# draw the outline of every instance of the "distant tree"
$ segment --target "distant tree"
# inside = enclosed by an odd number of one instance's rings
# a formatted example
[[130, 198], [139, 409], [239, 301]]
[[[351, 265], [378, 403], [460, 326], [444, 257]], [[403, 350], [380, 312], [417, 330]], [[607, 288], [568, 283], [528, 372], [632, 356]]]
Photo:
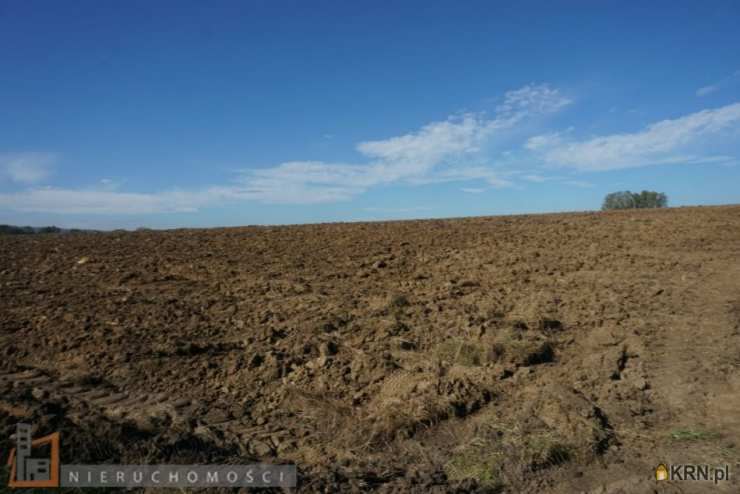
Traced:
[[618, 192], [609, 193], [605, 198], [602, 206], [602, 210], [628, 209], [636, 207], [633, 195], [630, 191], [622, 191]]
[[54, 226], [39, 227], [23, 226], [4, 225], [0, 225], [0, 234], [10, 234], [14, 235], [23, 234], [50, 233], [64, 233], [64, 230], [58, 227]]
[[644, 190], [639, 193], [634, 193], [630, 191], [621, 191], [608, 194], [605, 198], [602, 206], [602, 210], [628, 209], [637, 208], [658, 208], [667, 207], [668, 201], [667, 194]]
[[0, 234], [33, 234], [35, 230], [31, 227], [22, 227], [10, 225], [0, 225]]
[[636, 203], [638, 208], [661, 208], [667, 206], [667, 194], [644, 190], [638, 194], [635, 194]]

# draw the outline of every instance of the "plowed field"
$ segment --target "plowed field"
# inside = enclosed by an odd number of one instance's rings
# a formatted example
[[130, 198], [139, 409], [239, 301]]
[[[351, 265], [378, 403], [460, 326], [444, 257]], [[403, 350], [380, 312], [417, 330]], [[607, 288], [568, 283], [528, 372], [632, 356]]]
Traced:
[[[62, 431], [62, 461], [81, 463], [294, 463], [299, 467], [301, 492], [670, 492], [738, 492], [740, 471], [740, 206], [371, 223], [0, 237], [0, 461], [4, 462], [17, 421], [34, 423], [34, 435]], [[729, 465], [735, 476], [725, 483], [654, 481], [654, 467], [660, 462]]]

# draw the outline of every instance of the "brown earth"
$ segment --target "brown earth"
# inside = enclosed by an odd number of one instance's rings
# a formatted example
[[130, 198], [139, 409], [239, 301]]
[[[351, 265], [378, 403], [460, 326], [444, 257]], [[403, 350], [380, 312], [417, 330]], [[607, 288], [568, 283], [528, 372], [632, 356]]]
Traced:
[[[350, 224], [0, 237], [0, 451], [6, 456], [16, 421], [35, 423], [36, 435], [62, 430], [63, 458], [80, 462], [287, 462], [299, 465], [301, 492], [550, 492], [557, 493], [738, 492], [740, 471], [740, 206]], [[734, 476], [726, 483], [654, 481], [653, 470], [659, 462], [729, 464]]]

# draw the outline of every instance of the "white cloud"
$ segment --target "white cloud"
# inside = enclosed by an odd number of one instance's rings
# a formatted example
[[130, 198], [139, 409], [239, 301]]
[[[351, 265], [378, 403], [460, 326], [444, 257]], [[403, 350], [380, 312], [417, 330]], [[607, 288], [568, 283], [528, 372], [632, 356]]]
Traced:
[[[247, 184], [239, 183], [195, 189], [171, 189], [148, 193], [138, 193], [119, 191], [117, 182], [106, 179], [101, 180], [94, 188], [73, 188], [37, 187], [14, 193], [0, 193], [0, 209], [6, 208], [21, 212], [72, 214], [106, 214], [129, 215], [161, 213], [178, 213], [195, 212], [203, 207], [238, 201], [256, 201], [264, 203], [309, 204], [349, 200], [362, 190], [356, 187], [339, 183], [323, 184], [320, 172], [312, 176], [280, 177], [280, 173], [285, 173], [297, 164], [280, 168], [275, 178], [266, 173]], [[313, 163], [310, 169], [317, 173], [319, 164]], [[327, 179], [333, 178], [327, 174]]]
[[467, 188], [463, 187], [465, 188], [460, 188], [461, 191], [464, 192], [472, 194], [479, 194], [484, 192], [488, 189], [484, 188]]
[[696, 96], [702, 97], [717, 91], [718, 89], [719, 91], [719, 85], [715, 84], [714, 85], [710, 85], [699, 88], [696, 92]]
[[423, 184], [472, 180], [483, 180], [493, 187], [505, 187], [512, 184], [489, 166], [460, 165], [464, 161], [469, 161], [478, 154], [485, 143], [499, 132], [512, 128], [524, 120], [556, 112], [572, 102], [557, 91], [544, 84], [526, 86], [518, 90], [507, 92], [493, 116], [489, 118], [482, 114], [467, 113], [425, 125], [415, 132], [382, 140], [365, 141], [357, 144], [357, 150], [372, 161], [362, 165], [328, 163], [317, 161], [300, 161], [284, 163], [273, 167], [255, 170], [243, 170], [242, 183], [254, 192], [252, 197], [263, 202], [330, 202], [351, 198], [374, 186], [399, 182], [418, 185]]
[[577, 180], [563, 180], [562, 183], [564, 184], [573, 186], [581, 188], [592, 188], [596, 186], [592, 183], [587, 181]]
[[534, 136], [528, 139], [525, 144], [524, 147], [529, 150], [536, 150], [551, 147], [561, 143], [563, 139], [558, 131], [551, 133]]
[[707, 155], [704, 151], [706, 141], [720, 137], [724, 131], [737, 131], [740, 126], [740, 102], [716, 109], [705, 110], [675, 119], [660, 121], [650, 125], [642, 132], [619, 134], [597, 137], [581, 141], [568, 141], [535, 148], [541, 153], [545, 162], [553, 166], [568, 167], [585, 171], [601, 171], [644, 166], [658, 164], [683, 163], [718, 163], [735, 159], [731, 156], [715, 155]]
[[317, 161], [294, 161], [285, 163], [269, 168], [250, 170], [242, 170], [242, 181], [258, 189], [266, 189], [280, 183], [299, 183], [307, 185], [325, 185], [329, 184], [342, 187], [365, 187], [378, 183], [381, 173], [376, 167], [328, 163]]
[[398, 208], [376, 207], [366, 207], [362, 209], [368, 212], [391, 213], [409, 213], [434, 210], [432, 207], [424, 206], [415, 206], [417, 207]]
[[710, 94], [725, 88], [733, 84], [740, 82], [740, 70], [738, 70], [729, 76], [713, 84], [708, 85], [700, 88], [696, 91], [696, 96], [702, 97]]
[[496, 113], [491, 119], [483, 115], [468, 113], [444, 121], [429, 123], [416, 132], [384, 140], [363, 142], [358, 145], [358, 150], [366, 156], [391, 164], [405, 172], [423, 172], [436, 165], [450, 159], [478, 152], [484, 142], [497, 132], [512, 128], [525, 119], [555, 113], [572, 102], [561, 94], [558, 90], [543, 85], [527, 85], [520, 89], [507, 92], [504, 96], [504, 101], [496, 108]]
[[[293, 161], [266, 168], [243, 170], [232, 184], [207, 187], [196, 190], [170, 190], [151, 193], [133, 193], [120, 191], [120, 183], [109, 179], [102, 179], [96, 188], [84, 189], [34, 188], [19, 192], [0, 195], [0, 207], [30, 212], [117, 214], [140, 214], [160, 212], [189, 212], [205, 206], [231, 201], [251, 201], [286, 204], [311, 204], [350, 200], [372, 187], [393, 183], [414, 185], [462, 181], [481, 180], [491, 187], [512, 186], [505, 173], [480, 164], [479, 154], [483, 146], [493, 137], [527, 120], [556, 112], [572, 102], [557, 90], [544, 84], [525, 86], [517, 90], [507, 92], [493, 115], [467, 113], [425, 125], [415, 132], [387, 139], [360, 142], [356, 149], [369, 160], [364, 164], [330, 163], [319, 161]], [[44, 174], [38, 173], [34, 176], [29, 172], [24, 177], [27, 184]]]
[[451, 118], [446, 121], [430, 123], [421, 128], [418, 132], [384, 140], [362, 142], [357, 147], [361, 153], [371, 158], [393, 165], [393, 168], [404, 174], [409, 174], [421, 173], [449, 158], [478, 151], [480, 145], [490, 131], [493, 122], [472, 114], [466, 114], [459, 118]]
[[12, 182], [22, 184], [30, 184], [37, 183], [47, 178], [51, 173], [51, 167], [55, 160], [54, 155], [49, 153], [31, 152], [25, 153], [12, 153], [0, 154], [0, 177], [4, 177]]
[[93, 189], [104, 191], [115, 191], [119, 189], [126, 182], [113, 179], [105, 178], [99, 180], [99, 183]]
[[529, 182], [542, 183], [553, 179], [550, 177], [542, 176], [542, 175], [534, 173], [529, 173], [531, 174], [526, 174], [521, 176], [521, 178]]
[[536, 173], [529, 173], [520, 175], [520, 178], [526, 181], [536, 183], [555, 183], [573, 186], [583, 188], [589, 188], [594, 187], [594, 184], [581, 180], [573, 180], [567, 179], [561, 176], [546, 176]]
[[491, 186], [499, 188], [508, 187], [513, 183], [503, 177], [510, 175], [508, 172], [497, 172], [489, 167], [485, 166], [466, 166], [464, 167], [448, 167], [434, 172], [425, 176], [409, 178], [407, 182], [411, 184], [418, 185], [437, 183], [482, 180]]
[[541, 84], [537, 85], [531, 84], [516, 90], [512, 90], [505, 93], [504, 102], [496, 108], [498, 113], [511, 118], [520, 118], [529, 114], [544, 114], [553, 113], [558, 111], [572, 102], [570, 99], [564, 96], [556, 89], [552, 89], [546, 84]]
[[100, 190], [41, 188], [36, 188], [13, 194], [0, 194], [0, 207], [8, 207], [20, 212], [39, 212], [69, 214], [81, 213], [94, 214], [139, 214], [165, 212], [185, 212], [197, 210], [198, 201], [192, 201], [190, 197], [181, 193], [164, 193], [160, 194], [128, 193]]

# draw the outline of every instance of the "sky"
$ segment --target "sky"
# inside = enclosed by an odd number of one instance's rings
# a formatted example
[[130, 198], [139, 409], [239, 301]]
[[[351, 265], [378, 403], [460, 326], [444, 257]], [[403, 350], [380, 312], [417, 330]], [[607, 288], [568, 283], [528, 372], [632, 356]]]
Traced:
[[246, 1], [74, 1], [0, 0], [0, 224], [108, 229], [197, 227], [452, 217], [566, 211], [597, 210], [609, 191], [649, 189], [667, 193], [671, 206], [740, 203], [740, 2], [609, 2], [518, 2]]

